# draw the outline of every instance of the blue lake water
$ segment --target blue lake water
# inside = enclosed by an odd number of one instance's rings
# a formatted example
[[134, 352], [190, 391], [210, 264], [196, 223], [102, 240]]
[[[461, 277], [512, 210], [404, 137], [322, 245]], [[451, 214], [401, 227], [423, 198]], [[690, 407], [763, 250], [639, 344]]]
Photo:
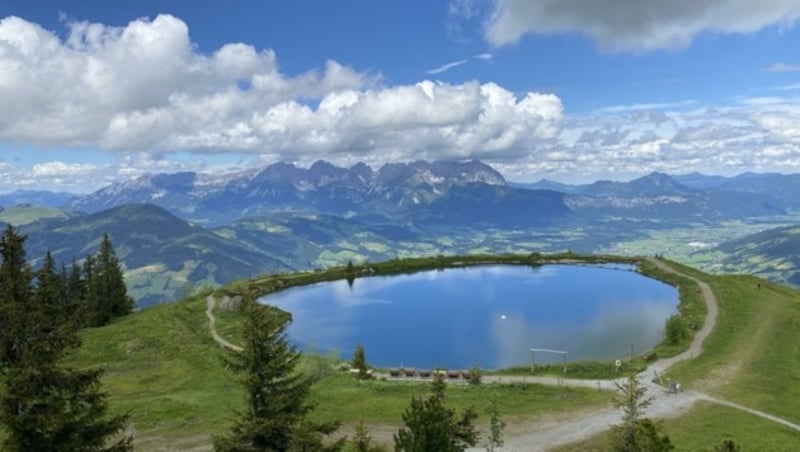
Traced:
[[[565, 349], [569, 361], [585, 359], [610, 359], [629, 356], [632, 342], [637, 354], [651, 348], [662, 339], [665, 319], [677, 311], [678, 294], [675, 288], [631, 271], [632, 267], [555, 265], [536, 267], [508, 265], [488, 265], [474, 267], [427, 271], [412, 274], [357, 278], [351, 288], [347, 281], [328, 282], [290, 289], [263, 297], [260, 301], [278, 306], [294, 315], [288, 337], [303, 348], [313, 348], [320, 351], [337, 350], [347, 359], [359, 342], [364, 346], [368, 363], [379, 367], [468, 368], [475, 364], [488, 369], [530, 364], [530, 348]], [[536, 363], [561, 362], [559, 355], [536, 353]]]

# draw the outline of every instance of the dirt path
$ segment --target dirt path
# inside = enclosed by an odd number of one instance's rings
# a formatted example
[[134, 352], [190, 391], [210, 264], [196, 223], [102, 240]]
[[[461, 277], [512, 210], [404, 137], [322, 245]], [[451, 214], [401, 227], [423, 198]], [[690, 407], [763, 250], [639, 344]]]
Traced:
[[[687, 360], [699, 355], [703, 350], [703, 343], [713, 329], [718, 315], [718, 308], [716, 299], [708, 284], [694, 277], [678, 272], [662, 261], [654, 258], [646, 258], [661, 270], [685, 277], [697, 283], [702, 293], [707, 312], [703, 325], [697, 332], [687, 350], [675, 356], [658, 360], [650, 364], [638, 374], [643, 384], [654, 392], [662, 391], [663, 387], [651, 381], [676, 363]], [[590, 388], [611, 390], [615, 389], [615, 382], [623, 383], [626, 378], [599, 380], [573, 379], [553, 376], [484, 376], [483, 381], [487, 383], [536, 383], [555, 386], [586, 387]]]
[[649, 366], [647, 370], [642, 373], [651, 373], [655, 370], [659, 375], [676, 363], [687, 360], [699, 355], [703, 350], [702, 345], [711, 332], [716, 322], [718, 315], [718, 307], [716, 298], [708, 284], [696, 278], [677, 271], [659, 259], [653, 258], [646, 259], [661, 270], [685, 277], [695, 282], [701, 290], [707, 311], [706, 317], [702, 327], [696, 334], [692, 342], [687, 350], [675, 356], [657, 361]]
[[209, 322], [209, 327], [213, 340], [226, 349], [234, 351], [241, 352], [243, 348], [229, 342], [218, 334], [216, 327], [216, 320], [213, 314], [213, 311], [216, 305], [216, 299], [210, 294], [206, 299], [207, 305], [206, 316]]
[[[662, 261], [654, 258], [646, 258], [661, 270], [688, 278], [697, 284], [703, 296], [707, 311], [703, 325], [697, 332], [688, 349], [680, 354], [651, 363], [645, 370], [639, 373], [641, 383], [647, 389], [646, 396], [652, 398], [652, 403], [646, 412], [646, 416], [656, 418], [674, 417], [685, 413], [699, 400], [709, 401], [743, 411], [800, 431], [799, 425], [770, 414], [694, 391], [683, 392], [676, 394], [668, 393], [665, 388], [653, 382], [654, 378], [663, 373], [676, 363], [697, 357], [703, 350], [703, 343], [712, 331], [718, 317], [718, 308], [716, 299], [708, 284], [696, 278], [677, 271]], [[505, 446], [496, 451], [538, 451], [586, 439], [607, 430], [622, 420], [619, 411], [611, 408], [585, 412], [575, 419], [538, 422], [516, 428], [506, 437]], [[536, 383], [557, 386], [583, 387], [601, 390], [614, 390], [617, 382], [624, 382], [624, 377], [617, 380], [587, 380], [560, 378], [553, 376], [483, 376], [484, 383]], [[215, 342], [230, 350], [241, 351], [241, 347], [227, 341], [217, 333], [213, 311], [217, 303], [213, 296], [208, 296], [206, 313], [211, 334]], [[477, 448], [468, 450], [484, 450]]]
[[698, 394], [698, 399], [705, 400], [714, 403], [726, 406], [772, 421], [783, 425], [793, 430], [800, 431], [800, 425], [767, 413], [757, 410], [732, 402], [727, 401], [710, 396], [706, 394]]
[[[654, 377], [661, 374], [676, 363], [696, 357], [703, 351], [703, 343], [712, 331], [718, 317], [718, 308], [716, 299], [708, 284], [693, 277], [677, 271], [662, 261], [652, 258], [647, 260], [662, 270], [688, 278], [697, 283], [702, 293], [707, 310], [706, 319], [687, 350], [673, 357], [656, 361], [639, 374], [640, 380], [647, 390], [646, 397], [652, 397], [652, 404], [646, 411], [646, 416], [654, 418], [674, 417], [685, 413], [699, 400], [709, 401], [743, 411], [775, 422], [800, 432], [800, 425], [770, 414], [694, 391], [683, 392], [676, 394], [669, 393], [662, 387], [652, 381]], [[571, 420], [533, 424], [529, 425], [526, 432], [509, 435], [500, 451], [538, 451], [587, 439], [607, 430], [612, 426], [621, 422], [621, 415], [618, 410], [609, 408], [586, 414]], [[495, 377], [504, 381], [524, 381], [571, 386], [588, 386], [592, 384], [599, 389], [614, 389], [615, 380], [586, 381], [565, 379], [558, 379], [554, 377]]]

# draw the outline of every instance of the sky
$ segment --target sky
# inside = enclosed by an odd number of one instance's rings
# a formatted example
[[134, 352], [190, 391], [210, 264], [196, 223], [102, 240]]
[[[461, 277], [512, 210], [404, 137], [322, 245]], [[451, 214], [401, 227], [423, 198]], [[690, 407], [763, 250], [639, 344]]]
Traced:
[[320, 158], [345, 167], [362, 161], [376, 168], [389, 161], [481, 159], [515, 181], [555, 180], [575, 184], [601, 179], [628, 180], [654, 172], [735, 175], [746, 171], [800, 173], [800, 0], [413, 0], [376, 2], [371, 0], [216, 1], [152, 0], [0, 0], [0, 193], [21, 189], [85, 192], [147, 173], [193, 171], [217, 174], [259, 168], [281, 160], [307, 166]]

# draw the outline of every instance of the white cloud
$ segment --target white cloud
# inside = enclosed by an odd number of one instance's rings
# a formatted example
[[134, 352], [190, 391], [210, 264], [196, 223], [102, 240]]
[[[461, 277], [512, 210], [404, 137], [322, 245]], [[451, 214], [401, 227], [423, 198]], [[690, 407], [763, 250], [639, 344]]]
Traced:
[[478, 21], [485, 13], [487, 0], [450, 0], [448, 4], [448, 11], [446, 25], [446, 30], [450, 39], [459, 42], [465, 42], [469, 41], [470, 30], [476, 25], [474, 22]]
[[644, 103], [625, 105], [616, 105], [603, 108], [599, 111], [607, 113], [617, 113], [656, 110], [672, 109], [686, 107], [696, 103], [694, 100], [689, 99], [684, 101], [674, 102]]
[[455, 61], [447, 63], [433, 69], [427, 70], [426, 73], [433, 75], [445, 72], [453, 68], [466, 64], [467, 60], [463, 59], [461, 60]]
[[565, 119], [561, 132], [555, 140], [541, 145], [529, 156], [499, 167], [511, 180], [535, 180], [542, 177], [573, 182], [588, 182], [598, 179], [628, 180], [655, 171], [677, 174], [699, 171], [704, 173], [732, 175], [748, 171], [800, 172], [800, 100], [773, 97], [744, 99], [733, 105], [706, 108], [693, 104], [676, 103], [673, 107], [653, 103], [657, 110], [642, 109], [642, 105], [619, 106]]
[[292, 76], [279, 72], [276, 53], [239, 43], [226, 44], [211, 54], [200, 53], [190, 40], [187, 24], [172, 16], [161, 15], [152, 20], [138, 19], [121, 28], [83, 22], [71, 24], [66, 39], [16, 16], [0, 20], [0, 98], [4, 107], [0, 111], [0, 140], [42, 147], [86, 147], [126, 153], [142, 151], [232, 152], [275, 155], [288, 162], [319, 158], [412, 159], [422, 155], [438, 158], [515, 154], [557, 133], [563, 112], [560, 100], [553, 95], [530, 93], [518, 97], [496, 84], [471, 82], [455, 85], [425, 81], [414, 85], [382, 86], [377, 76], [361, 73], [331, 60], [322, 69]]
[[705, 32], [725, 34], [743, 34], [755, 32], [769, 26], [792, 27], [800, 16], [800, 4], [795, 0], [771, 0], [756, 2], [749, 0], [515, 0], [494, 0], [494, 9], [486, 23], [485, 37], [492, 45], [499, 46], [515, 43], [526, 34], [538, 34], [547, 35], [567, 33], [584, 34], [597, 42], [601, 48], [614, 52], [647, 52], [666, 49], [675, 50], [687, 47], [698, 34]]
[[[426, 71], [427, 74], [433, 75], [443, 73], [448, 71], [453, 68], [461, 66], [469, 62], [468, 58], [455, 61], [449, 62], [435, 68]], [[481, 54], [472, 55], [470, 58], [478, 60], [489, 61], [493, 59], [493, 55], [490, 53], [479, 53]]]
[[53, 161], [49, 162], [39, 163], [34, 164], [30, 172], [30, 176], [37, 178], [60, 177], [69, 177], [73, 178], [84, 177], [92, 175], [98, 170], [98, 166], [93, 164], [67, 163], [59, 161]]
[[[693, 172], [732, 175], [747, 171], [800, 172], [800, 100], [776, 98], [748, 98], [729, 105], [708, 108], [697, 103], [647, 104], [658, 108], [649, 111], [641, 105], [621, 106], [563, 118], [560, 103], [555, 96], [535, 95], [520, 98], [496, 85], [473, 83], [459, 85], [425, 82], [416, 85], [374, 92], [346, 91], [324, 97], [315, 109], [301, 104], [281, 104], [280, 110], [253, 119], [254, 126], [269, 130], [260, 134], [276, 136], [275, 142], [295, 143], [298, 149], [288, 151], [275, 144], [277, 152], [253, 154], [249, 162], [221, 161], [222, 155], [194, 158], [190, 152], [178, 153], [139, 152], [125, 153], [119, 161], [104, 165], [75, 164], [56, 161], [44, 162], [27, 169], [0, 161], [0, 192], [22, 187], [79, 190], [95, 189], [110, 182], [150, 173], [187, 171], [214, 172], [258, 166], [285, 159], [288, 154], [307, 164], [322, 157], [344, 166], [360, 161], [376, 166], [392, 160], [481, 158], [494, 166], [511, 180], [529, 181], [544, 177], [567, 182], [588, 182], [598, 179], [628, 180], [657, 170], [675, 174]], [[418, 144], [418, 151], [410, 156], [407, 149]], [[316, 124], [325, 124], [325, 128], [307, 128]], [[417, 136], [406, 133], [410, 126]], [[383, 107], [393, 105], [389, 114]]]
[[[374, 166], [393, 160], [480, 158], [496, 166], [512, 179], [529, 180], [541, 177], [571, 181], [634, 178], [655, 170], [677, 173], [693, 171], [732, 173], [747, 171], [800, 171], [800, 101], [777, 96], [742, 99], [731, 105], [707, 108], [694, 101], [618, 105], [566, 118], [559, 98], [553, 94], [530, 93], [516, 94], [496, 84], [473, 81], [458, 84], [424, 81], [411, 85], [384, 86], [378, 78], [328, 60], [320, 70], [294, 75], [281, 74], [276, 53], [239, 43], [225, 45], [210, 54], [200, 53], [190, 40], [186, 24], [170, 15], [148, 20], [136, 20], [124, 27], [74, 23], [65, 39], [20, 18], [8, 17], [0, 23], [0, 140], [31, 148], [48, 146], [99, 149], [119, 154], [119, 160], [106, 164], [69, 163], [67, 157], [26, 167], [0, 161], [0, 190], [29, 187], [87, 190], [105, 183], [150, 172], [203, 171], [214, 169], [204, 162], [216, 159], [219, 167], [245, 167], [252, 162], [292, 161], [306, 163], [322, 158], [342, 165], [363, 161]], [[467, 56], [464, 61], [492, 59], [490, 53]], [[237, 156], [222, 161], [222, 153]]]
[[764, 71], [769, 72], [777, 73], [792, 72], [800, 72], [800, 65], [794, 65], [788, 64], [781, 62], [777, 62], [763, 69]]

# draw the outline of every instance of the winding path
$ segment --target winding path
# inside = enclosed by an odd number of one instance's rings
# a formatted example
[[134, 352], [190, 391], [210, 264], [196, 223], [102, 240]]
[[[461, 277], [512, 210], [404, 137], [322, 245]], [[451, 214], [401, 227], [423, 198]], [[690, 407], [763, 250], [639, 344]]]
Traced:
[[675, 356], [657, 361], [649, 366], [643, 373], [654, 371], [660, 374], [676, 363], [687, 360], [699, 355], [703, 350], [703, 343], [710, 334], [716, 323], [718, 315], [718, 307], [716, 298], [709, 285], [705, 282], [689, 275], [679, 272], [659, 259], [648, 257], [647, 260], [663, 271], [669, 272], [689, 279], [696, 283], [700, 289], [704, 300], [707, 312], [703, 325], [700, 330], [696, 333], [692, 342], [687, 350]]
[[[707, 283], [694, 277], [678, 271], [659, 259], [647, 257], [647, 260], [660, 269], [689, 279], [697, 284], [703, 296], [707, 312], [703, 325], [697, 332], [687, 350], [673, 357], [657, 360], [637, 375], [647, 391], [647, 396], [653, 399], [645, 414], [649, 417], [673, 417], [685, 413], [698, 401], [707, 401], [740, 410], [800, 431], [800, 425], [770, 414], [694, 391], [687, 391], [676, 394], [668, 393], [665, 388], [652, 381], [675, 364], [698, 356], [703, 350], [703, 343], [714, 328], [719, 314], [716, 297]], [[538, 451], [586, 439], [605, 431], [622, 421], [619, 410], [610, 408], [580, 414], [573, 419], [545, 421], [527, 424], [507, 433], [504, 447], [495, 450], [501, 451]], [[551, 376], [483, 376], [485, 383], [529, 383], [614, 390], [617, 384], [624, 382], [625, 378], [613, 380], [586, 380], [562, 378]], [[232, 344], [218, 334], [213, 311], [216, 305], [216, 299], [210, 295], [207, 299], [206, 315], [209, 321], [209, 328], [214, 341], [228, 350], [242, 351], [242, 347]], [[477, 448], [468, 450], [484, 450]]]
[[[702, 353], [704, 340], [708, 337], [717, 321], [718, 311], [717, 301], [711, 289], [707, 283], [689, 275], [677, 271], [662, 261], [654, 258], [646, 259], [662, 270], [685, 277], [695, 282], [701, 290], [707, 311], [706, 319], [687, 350], [675, 356], [654, 362], [638, 375], [642, 384], [647, 390], [646, 395], [652, 398], [652, 403], [646, 411], [645, 415], [653, 418], [674, 417], [685, 413], [698, 401], [706, 401], [719, 404], [743, 411], [780, 424], [800, 432], [800, 425], [767, 413], [749, 408], [739, 404], [723, 400], [695, 391], [688, 391], [675, 394], [668, 393], [665, 389], [654, 382], [652, 377], [660, 375], [676, 363], [690, 359]], [[598, 411], [585, 413], [573, 419], [539, 422], [524, 426], [524, 431], [511, 433], [506, 439], [504, 447], [495, 450], [502, 451], [538, 451], [587, 439], [603, 432], [621, 422], [621, 413], [616, 409], [604, 409]], [[572, 386], [588, 386], [592, 384], [599, 388], [613, 389], [616, 382], [621, 382], [625, 379], [591, 381], [564, 379], [558, 379], [554, 377], [527, 377], [524, 381]], [[511, 377], [499, 377], [504, 381], [513, 381]]]
[[226, 349], [238, 352], [244, 351], [242, 347], [231, 343], [219, 335], [216, 329], [216, 320], [214, 316], [213, 311], [216, 305], [216, 299], [210, 294], [206, 299], [207, 309], [205, 312], [209, 322], [209, 327], [213, 340], [221, 346]]

